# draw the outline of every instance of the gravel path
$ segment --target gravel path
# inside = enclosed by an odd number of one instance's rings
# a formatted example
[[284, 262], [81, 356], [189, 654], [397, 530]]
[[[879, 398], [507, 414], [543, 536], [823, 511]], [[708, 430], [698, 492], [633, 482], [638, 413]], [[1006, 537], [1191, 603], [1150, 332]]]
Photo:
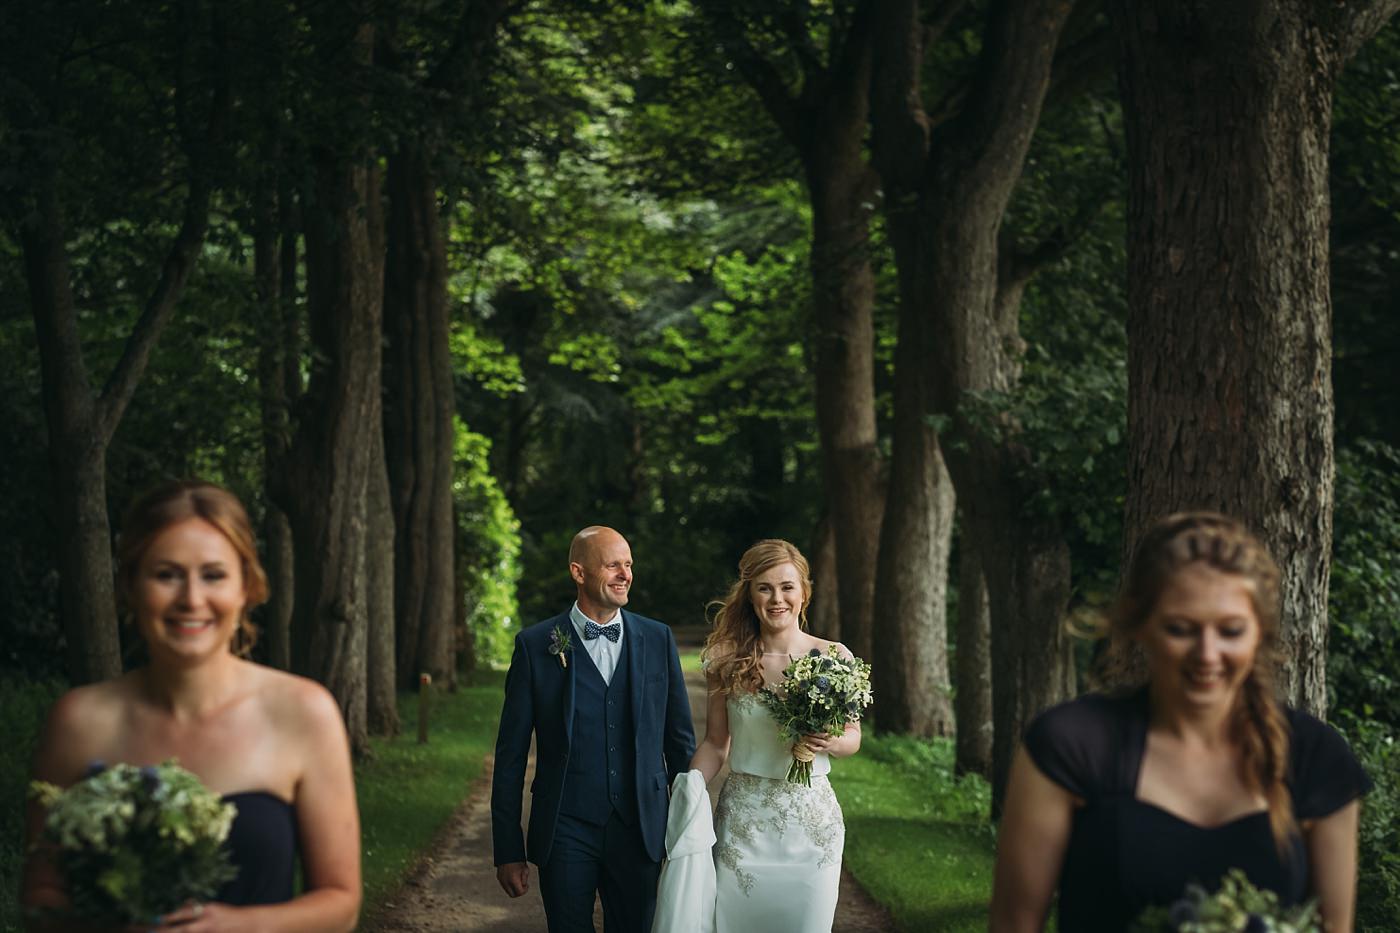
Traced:
[[[403, 887], [392, 896], [376, 917], [368, 918], [362, 929], [414, 933], [547, 933], [544, 913], [536, 888], [537, 870], [531, 865], [531, 890], [523, 897], [511, 899], [498, 886], [492, 861], [489, 803], [491, 761], [487, 760], [485, 772]], [[849, 874], [843, 870], [840, 895], [833, 933], [888, 933], [895, 928], [887, 913], [866, 894]], [[704, 735], [705, 712], [703, 674], [686, 674], [697, 737]], [[713, 801], [723, 780], [722, 772], [709, 787]], [[595, 928], [602, 930], [601, 906], [595, 913]], [[527, 788], [533, 772], [533, 754], [525, 781]], [[531, 795], [523, 795], [527, 808]], [[802, 931], [772, 931], [776, 933], [798, 933]]]

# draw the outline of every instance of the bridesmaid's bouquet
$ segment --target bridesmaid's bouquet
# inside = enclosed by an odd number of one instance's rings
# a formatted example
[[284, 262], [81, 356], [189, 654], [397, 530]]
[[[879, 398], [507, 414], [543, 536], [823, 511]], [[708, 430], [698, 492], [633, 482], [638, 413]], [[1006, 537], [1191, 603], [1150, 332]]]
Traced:
[[1262, 891], [1251, 884], [1240, 869], [1232, 869], [1226, 876], [1217, 892], [1209, 894], [1199, 885], [1189, 885], [1184, 896], [1169, 906], [1152, 908], [1145, 912], [1132, 927], [1133, 933], [1323, 933], [1313, 902], [1292, 908], [1282, 908], [1274, 891]]
[[845, 659], [840, 657], [835, 646], [831, 646], [825, 654], [815, 647], [805, 656], [793, 659], [784, 671], [782, 683], [761, 689], [757, 695], [773, 716], [783, 737], [793, 744], [793, 761], [787, 775], [787, 782], [810, 786], [812, 753], [799, 743], [806, 734], [839, 734], [849, 722], [859, 721], [863, 710], [871, 703], [870, 664], [858, 658]]
[[222, 884], [237, 875], [223, 846], [237, 809], [208, 790], [195, 775], [177, 765], [173, 759], [156, 766], [140, 767], [120, 763], [109, 768], [95, 761], [83, 779], [65, 790], [47, 782], [32, 782], [31, 793], [47, 811], [41, 840], [53, 847], [74, 915], [86, 919], [147, 923], [191, 900], [204, 900], [214, 895]]

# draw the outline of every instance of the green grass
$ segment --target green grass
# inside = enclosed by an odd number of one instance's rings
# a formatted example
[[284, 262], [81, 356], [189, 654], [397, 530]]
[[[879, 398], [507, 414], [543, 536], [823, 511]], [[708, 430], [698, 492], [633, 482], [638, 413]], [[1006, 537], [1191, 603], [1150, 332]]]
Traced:
[[356, 782], [361, 816], [364, 887], [363, 917], [372, 918], [377, 909], [396, 888], [482, 773], [483, 760], [493, 747], [502, 695], [503, 672], [485, 671], [476, 673], [473, 685], [432, 697], [428, 744], [417, 744], [417, 696], [405, 695], [399, 703], [404, 734], [392, 740], [372, 740], [372, 756], [356, 765]]
[[23, 823], [34, 748], [41, 727], [50, 705], [66, 689], [62, 683], [48, 681], [34, 682], [12, 679], [0, 680], [0, 707], [5, 713], [0, 719], [0, 930], [19, 930], [21, 921], [17, 897], [23, 860]]
[[889, 909], [901, 933], [985, 931], [996, 842], [987, 817], [991, 790], [979, 777], [954, 778], [952, 741], [866, 735], [859, 755], [836, 762], [831, 777], [846, 819], [845, 865], [874, 899]]

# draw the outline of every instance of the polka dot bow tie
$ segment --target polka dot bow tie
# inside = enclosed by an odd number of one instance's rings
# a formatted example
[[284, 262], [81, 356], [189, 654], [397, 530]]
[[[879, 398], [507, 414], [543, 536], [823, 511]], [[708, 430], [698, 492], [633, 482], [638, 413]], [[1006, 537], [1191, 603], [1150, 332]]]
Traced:
[[586, 620], [584, 638], [589, 641], [602, 636], [615, 643], [619, 640], [621, 632], [621, 623], [613, 623], [606, 625], [600, 625], [591, 620]]

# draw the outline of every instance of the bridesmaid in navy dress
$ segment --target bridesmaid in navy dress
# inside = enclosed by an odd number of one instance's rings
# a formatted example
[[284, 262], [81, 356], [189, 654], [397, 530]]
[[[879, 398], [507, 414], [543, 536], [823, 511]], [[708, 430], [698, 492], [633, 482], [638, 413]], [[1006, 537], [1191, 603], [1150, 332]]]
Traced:
[[[227, 845], [239, 874], [209, 903], [188, 904], [156, 923], [188, 933], [232, 931], [349, 931], [355, 927], [361, 899], [359, 825], [348, 743], [338, 706], [328, 691], [315, 682], [244, 660], [255, 634], [247, 612], [267, 598], [267, 585], [246, 511], [233, 494], [213, 484], [190, 481], [164, 485], [137, 502], [124, 524], [118, 552], [118, 588], [126, 611], [148, 648], [149, 663], [116, 679], [71, 690], [55, 703], [36, 754], [34, 777], [63, 786], [74, 784], [93, 761], [147, 765], [173, 758], [238, 807]], [[26, 863], [23, 896], [26, 908], [61, 907], [67, 903], [57, 869], [40, 848]], [[29, 815], [29, 839], [37, 838], [43, 814], [35, 805]], [[293, 897], [296, 861], [302, 866], [302, 892]]]
[[1091, 694], [1053, 708], [1034, 720], [1012, 767], [999, 839], [991, 921], [992, 931], [1040, 931], [1058, 889], [1058, 929], [1069, 931], [1124, 931], [1150, 906], [1170, 905], [1193, 881], [1213, 891], [1230, 868], [1242, 869], [1256, 887], [1274, 891], [1285, 906], [1316, 897], [1328, 933], [1350, 933], [1354, 916], [1359, 798], [1371, 785], [1343, 738], [1324, 722], [1275, 700], [1272, 662], [1279, 631], [1280, 577], [1277, 566], [1256, 538], [1237, 522], [1213, 512], [1169, 515], [1143, 536], [1110, 617], [1110, 677], [1121, 689], [1111, 694]]

